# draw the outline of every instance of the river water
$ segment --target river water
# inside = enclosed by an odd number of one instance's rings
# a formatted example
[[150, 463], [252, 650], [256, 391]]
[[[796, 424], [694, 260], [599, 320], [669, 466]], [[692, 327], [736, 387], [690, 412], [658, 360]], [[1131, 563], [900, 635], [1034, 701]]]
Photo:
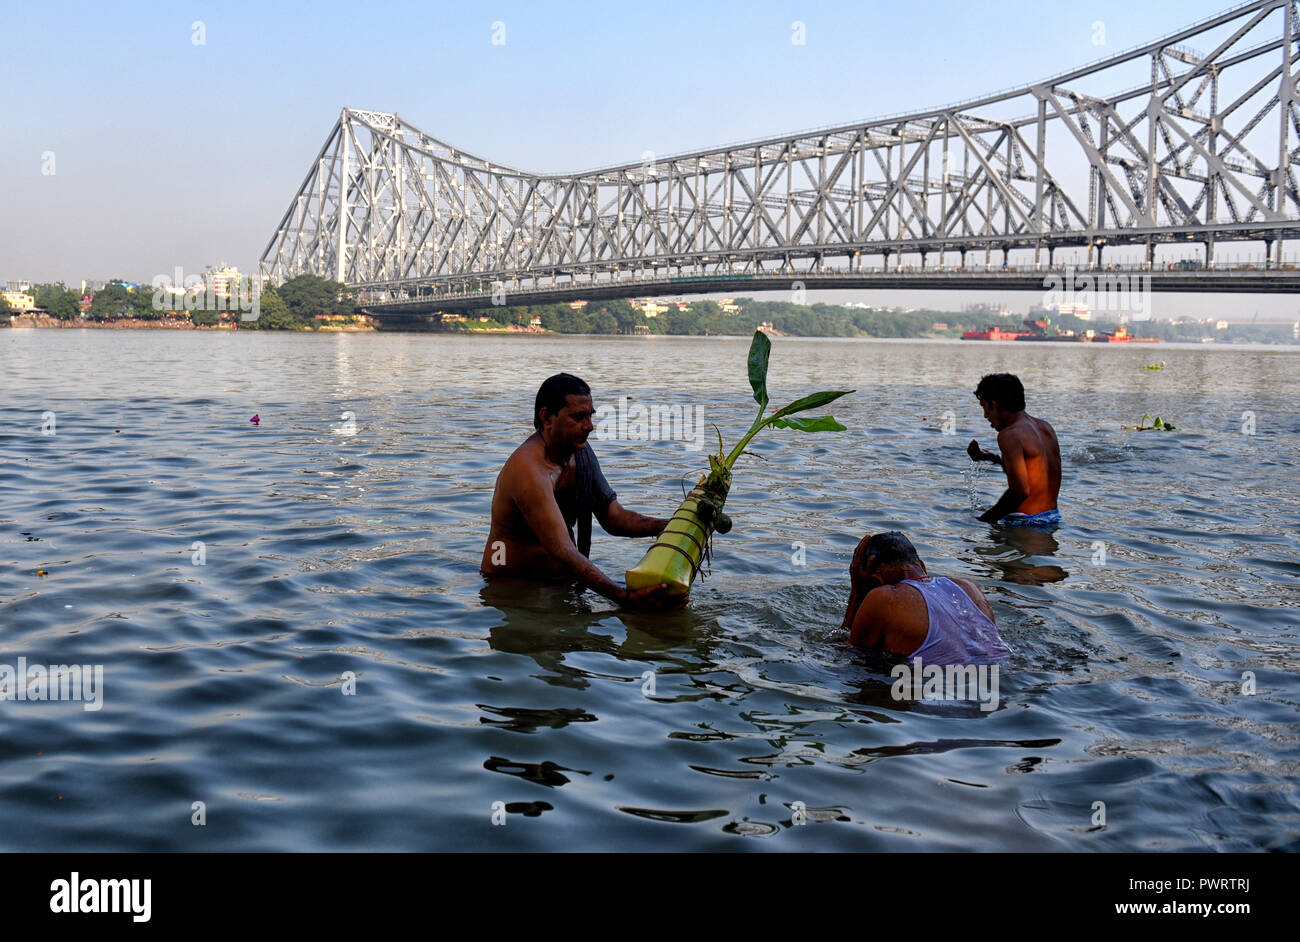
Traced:
[[[736, 529], [715, 541], [711, 572], [678, 614], [624, 614], [602, 598], [558, 588], [488, 589], [477, 571], [496, 471], [531, 428], [531, 401], [541, 378], [564, 369], [590, 381], [597, 405], [683, 405], [720, 427], [729, 448], [754, 415], [744, 368], [748, 339], [302, 334], [0, 330], [0, 665], [101, 665], [99, 702], [0, 701], [0, 848], [7, 850], [1300, 850], [1300, 597], [1295, 539], [1300, 529], [1300, 349], [776, 339], [770, 378], [774, 406], [820, 388], [857, 388], [832, 408], [846, 433], [764, 432], [738, 465], [728, 505]], [[970, 576], [983, 586], [1015, 658], [1000, 674], [998, 704], [895, 700], [888, 663], [846, 647], [840, 630], [851, 550], [864, 533], [887, 528], [909, 533], [933, 573]], [[971, 479], [966, 442], [995, 443], [971, 390], [983, 372], [1019, 372], [1033, 413], [1054, 422], [1064, 451], [1063, 527], [1054, 534], [1008, 534], [973, 520], [1001, 491], [997, 468]], [[680, 441], [592, 442], [624, 505], [667, 517], [707, 454]], [[592, 559], [615, 575], [637, 561], [648, 543], [596, 531]], [[1143, 413], [1162, 416], [1177, 432], [1130, 432]]]

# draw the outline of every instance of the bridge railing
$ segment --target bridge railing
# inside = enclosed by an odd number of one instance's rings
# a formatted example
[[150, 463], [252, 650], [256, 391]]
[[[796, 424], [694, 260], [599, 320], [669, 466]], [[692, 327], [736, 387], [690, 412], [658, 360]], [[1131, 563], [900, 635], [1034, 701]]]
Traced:
[[[1300, 265], [1288, 262], [1278, 266], [1262, 258], [1253, 262], [1231, 262], [1182, 266], [1175, 262], [1152, 266], [1145, 264], [1109, 264], [1099, 267], [1067, 265], [984, 265], [887, 268], [876, 266], [855, 270], [835, 270], [812, 273], [739, 273], [727, 275], [681, 275], [640, 278], [632, 276], [556, 285], [505, 285], [503, 289], [493, 284], [449, 285], [439, 290], [419, 292], [409, 288], [387, 289], [377, 286], [359, 292], [359, 301], [370, 307], [481, 300], [485, 308], [503, 294], [514, 301], [531, 296], [569, 293], [580, 296], [605, 289], [637, 286], [648, 293], [699, 292], [716, 283], [718, 291], [762, 285], [764, 290], [789, 289], [806, 283], [807, 290], [833, 290], [836, 281], [855, 286], [874, 279], [891, 282], [912, 281], [943, 291], [945, 282], [967, 282], [973, 277], [989, 280], [990, 289], [995, 289], [999, 280], [1031, 275], [1105, 278], [1136, 275], [1175, 276], [1182, 280], [1211, 282], [1222, 279], [1258, 282], [1273, 279], [1290, 283], [1300, 280]], [[1051, 287], [1044, 276], [1043, 289]]]

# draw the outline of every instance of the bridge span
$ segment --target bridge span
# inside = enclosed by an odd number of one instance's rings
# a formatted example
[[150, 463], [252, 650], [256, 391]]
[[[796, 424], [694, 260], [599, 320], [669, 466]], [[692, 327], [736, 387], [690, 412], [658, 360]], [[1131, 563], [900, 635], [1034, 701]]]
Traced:
[[[348, 284], [370, 310], [395, 314], [489, 306], [494, 296], [515, 303], [677, 293], [838, 288], [1042, 290], [1063, 249], [1086, 256], [1085, 267], [1103, 269], [1126, 252], [1145, 260], [1152, 291], [1295, 291], [1296, 276], [1284, 263], [1284, 242], [1300, 237], [1297, 0], [1252, 0], [1158, 39], [1038, 82], [942, 107], [576, 173], [533, 173], [465, 152], [388, 112], [344, 108], [262, 254], [260, 271], [278, 283], [306, 272]], [[1262, 243], [1269, 264], [1254, 271], [1224, 270], [1218, 247], [1241, 242]], [[1192, 250], [1204, 269], [1168, 269], [1169, 255]], [[966, 265], [970, 252], [982, 256], [983, 266]]]
[[783, 300], [802, 297], [806, 291], [842, 289], [1028, 291], [1045, 295], [1054, 292], [1092, 299], [1103, 310], [1130, 310], [1151, 292], [1165, 292], [1270, 294], [1300, 292], [1300, 270], [1291, 265], [1269, 270], [1262, 266], [1218, 269], [1173, 269], [1115, 268], [1092, 270], [1065, 268], [952, 269], [867, 271], [838, 273], [739, 275], [692, 275], [652, 278], [627, 278], [594, 282], [571, 281], [522, 287], [503, 282], [467, 286], [458, 294], [409, 291], [391, 298], [374, 291], [362, 300], [368, 314], [388, 318], [444, 312], [455, 313], [504, 305], [537, 305], [584, 300], [589, 301], [720, 293], [748, 295], [764, 292], [784, 292]]

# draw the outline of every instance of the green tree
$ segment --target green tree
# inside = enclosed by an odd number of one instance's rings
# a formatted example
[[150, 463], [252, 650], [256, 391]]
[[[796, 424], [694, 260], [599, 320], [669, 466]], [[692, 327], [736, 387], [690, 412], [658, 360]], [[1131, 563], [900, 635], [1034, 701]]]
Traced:
[[703, 327], [699, 316], [688, 306], [685, 310], [673, 309], [659, 315], [659, 319], [665, 320], [667, 333], [678, 335], [698, 335], [703, 333]]
[[140, 283], [134, 292], [129, 294], [129, 305], [131, 316], [143, 319], [161, 319], [165, 312], [160, 308], [155, 308], [155, 294], [162, 289], [155, 289], [152, 285]]
[[588, 318], [590, 332], [598, 334], [615, 334], [619, 332], [619, 321], [607, 310], [601, 309]]
[[646, 321], [643, 313], [626, 300], [614, 300], [600, 303], [601, 308], [615, 319], [618, 332], [632, 334], [637, 326], [644, 325]]
[[560, 332], [561, 328], [561, 320], [559, 312], [554, 305], [546, 305], [537, 307], [537, 315], [541, 320], [542, 327], [547, 330]]
[[62, 283], [51, 285], [41, 285], [28, 290], [38, 307], [45, 310], [47, 314], [61, 320], [69, 320], [75, 318], [80, 310], [80, 293], [66, 289]]
[[592, 333], [590, 318], [585, 309], [575, 309], [565, 305], [560, 305], [559, 324], [559, 330], [564, 333], [577, 334]]
[[259, 318], [252, 321], [241, 321], [240, 328], [279, 330], [300, 328], [304, 322], [292, 314], [279, 289], [267, 288], [260, 296]]
[[117, 318], [123, 316], [130, 308], [130, 296], [126, 288], [121, 284], [113, 282], [108, 284], [94, 294], [88, 314], [91, 319], [103, 321]]
[[0, 323], [9, 324], [11, 320], [12, 307], [7, 300], [0, 294]]
[[306, 274], [287, 281], [275, 289], [285, 304], [289, 314], [301, 324], [308, 324], [318, 315], [330, 315], [353, 316], [356, 311], [355, 301], [349, 296], [344, 296], [344, 285], [312, 275]]

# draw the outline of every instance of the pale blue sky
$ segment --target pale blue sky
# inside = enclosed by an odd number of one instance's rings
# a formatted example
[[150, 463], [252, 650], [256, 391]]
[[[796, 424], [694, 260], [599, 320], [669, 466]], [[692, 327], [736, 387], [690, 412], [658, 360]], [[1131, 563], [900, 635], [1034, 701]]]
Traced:
[[[0, 82], [7, 117], [0, 162], [0, 279], [148, 278], [225, 261], [251, 269], [343, 105], [386, 110], [459, 147], [524, 169], [565, 171], [640, 159], [644, 150], [663, 154], [944, 103], [1042, 78], [1153, 38], [1228, 7], [1227, 0], [1040, 2], [823, 3], [806, 0], [726, 2], [441, 4], [319, 1], [311, 3], [5, 3], [0, 9]], [[805, 23], [806, 45], [791, 43], [793, 22]], [[505, 23], [505, 45], [491, 44], [494, 20]], [[1095, 44], [1097, 21], [1105, 23], [1105, 45]], [[908, 293], [890, 302], [919, 303], [922, 297]], [[204, 44], [195, 45], [196, 23], [201, 21]], [[55, 173], [42, 174], [51, 152]]]

